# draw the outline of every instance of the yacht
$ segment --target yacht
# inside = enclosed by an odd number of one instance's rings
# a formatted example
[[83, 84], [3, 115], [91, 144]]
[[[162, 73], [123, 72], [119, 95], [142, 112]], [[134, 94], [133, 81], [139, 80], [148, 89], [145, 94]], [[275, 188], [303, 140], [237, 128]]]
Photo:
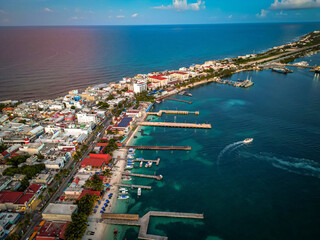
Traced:
[[128, 199], [130, 197], [127, 195], [120, 195], [119, 194], [118, 199]]
[[137, 196], [141, 196], [141, 188], [138, 188], [137, 192]]
[[248, 144], [252, 142], [253, 140], [253, 138], [248, 138], [244, 140], [243, 139], [243, 143]]

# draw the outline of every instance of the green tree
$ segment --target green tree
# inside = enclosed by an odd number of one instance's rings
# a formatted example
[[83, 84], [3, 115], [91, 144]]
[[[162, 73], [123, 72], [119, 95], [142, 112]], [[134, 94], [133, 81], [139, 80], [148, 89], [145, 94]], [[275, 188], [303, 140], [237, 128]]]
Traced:
[[94, 174], [92, 178], [87, 180], [85, 183], [85, 187], [91, 189], [95, 191], [102, 191], [103, 187], [103, 184], [101, 180], [97, 174]]

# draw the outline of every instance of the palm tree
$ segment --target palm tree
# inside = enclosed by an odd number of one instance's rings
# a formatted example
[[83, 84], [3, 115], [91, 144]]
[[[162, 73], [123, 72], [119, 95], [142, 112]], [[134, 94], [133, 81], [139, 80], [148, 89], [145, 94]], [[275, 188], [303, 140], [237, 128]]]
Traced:
[[112, 174], [110, 169], [106, 169], [103, 171], [103, 175], [107, 177], [110, 177]]

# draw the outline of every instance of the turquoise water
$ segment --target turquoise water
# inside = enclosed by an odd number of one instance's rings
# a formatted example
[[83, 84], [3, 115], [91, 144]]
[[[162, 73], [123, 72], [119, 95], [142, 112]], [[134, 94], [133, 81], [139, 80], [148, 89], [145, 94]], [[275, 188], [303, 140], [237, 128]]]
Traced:
[[[205, 220], [187, 220], [167, 218], [151, 218], [149, 233], [154, 234], [165, 235], [173, 239], [318, 239], [319, 233], [320, 191], [320, 81], [319, 77], [306, 69], [292, 68], [295, 73], [284, 75], [267, 70], [260, 72], [239, 73], [230, 78], [234, 79], [251, 77], [256, 84], [249, 89], [244, 89], [213, 83], [191, 89], [193, 105], [166, 100], [162, 103], [156, 105], [152, 111], [157, 111], [161, 109], [200, 111], [200, 115], [179, 116], [165, 115], [156, 120], [165, 121], [211, 123], [213, 128], [209, 130], [179, 129], [144, 127], [144, 137], [138, 132], [138, 137], [132, 142], [137, 145], [188, 145], [192, 147], [192, 151], [137, 151], [137, 156], [147, 159], [161, 158], [160, 165], [148, 169], [136, 167], [132, 172], [151, 174], [163, 174], [163, 181], [135, 178], [132, 183], [151, 185], [152, 191], [142, 190], [142, 196], [138, 199], [135, 190], [130, 192], [131, 198], [129, 202], [118, 203], [116, 212], [137, 213], [141, 216], [150, 210], [204, 213]], [[116, 226], [120, 231], [120, 239], [137, 239], [138, 228]], [[249, 145], [236, 143], [252, 136], [255, 140]], [[313, 55], [308, 61], [320, 64], [320, 55]], [[175, 98], [190, 99], [186, 96], [175, 96]]]

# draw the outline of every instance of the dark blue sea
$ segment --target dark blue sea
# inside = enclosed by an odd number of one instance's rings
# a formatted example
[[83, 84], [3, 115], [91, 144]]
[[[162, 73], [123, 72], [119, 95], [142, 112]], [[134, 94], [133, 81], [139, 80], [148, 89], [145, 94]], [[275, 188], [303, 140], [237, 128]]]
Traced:
[[199, 25], [142, 26], [52, 27], [0, 27], [0, 100], [9, 99], [47, 99], [62, 95], [73, 89], [83, 89], [91, 85], [121, 80], [124, 77], [130, 77], [140, 73], [147, 73], [160, 70], [172, 70], [184, 66], [189, 66], [194, 63], [203, 63], [204, 61], [260, 52], [277, 45], [288, 43], [302, 35], [320, 28], [320, 23], [304, 23], [302, 24], [233, 24]]

